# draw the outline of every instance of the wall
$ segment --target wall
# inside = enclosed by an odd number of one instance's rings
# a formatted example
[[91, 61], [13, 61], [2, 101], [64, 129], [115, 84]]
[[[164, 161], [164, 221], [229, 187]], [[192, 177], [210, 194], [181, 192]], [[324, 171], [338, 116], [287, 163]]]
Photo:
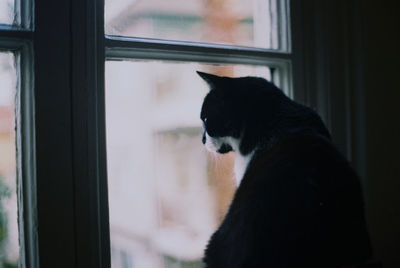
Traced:
[[400, 92], [399, 79], [400, 75], [399, 56], [400, 43], [398, 38], [400, 31], [398, 25], [399, 10], [395, 2], [383, 1], [361, 1], [359, 7], [362, 12], [362, 25], [361, 30], [364, 36], [361, 46], [365, 49], [364, 68], [365, 72], [364, 85], [363, 107], [365, 112], [362, 127], [364, 132], [359, 135], [365, 135], [365, 156], [366, 192], [367, 210], [371, 233], [376, 259], [381, 259], [385, 267], [400, 267], [400, 165], [399, 161], [400, 139], [400, 111]]

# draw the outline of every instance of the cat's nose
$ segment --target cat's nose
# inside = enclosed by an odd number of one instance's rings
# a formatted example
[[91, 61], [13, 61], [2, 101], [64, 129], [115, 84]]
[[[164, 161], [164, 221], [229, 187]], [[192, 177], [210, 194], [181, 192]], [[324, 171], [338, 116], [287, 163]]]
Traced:
[[206, 131], [204, 130], [202, 139], [202, 143], [205, 144], [206, 142]]

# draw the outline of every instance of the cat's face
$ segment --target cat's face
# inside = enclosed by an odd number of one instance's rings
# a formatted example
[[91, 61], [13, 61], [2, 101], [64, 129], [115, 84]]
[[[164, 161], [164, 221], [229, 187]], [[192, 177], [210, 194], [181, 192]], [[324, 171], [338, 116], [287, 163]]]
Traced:
[[239, 112], [238, 101], [235, 95], [235, 78], [220, 77], [209, 74], [198, 72], [201, 77], [209, 84], [211, 90], [210, 91], [205, 98], [203, 103], [200, 117], [203, 123], [204, 132], [202, 139], [203, 143], [209, 151], [221, 153], [222, 154], [237, 150], [239, 145], [239, 141], [241, 132], [241, 117]]

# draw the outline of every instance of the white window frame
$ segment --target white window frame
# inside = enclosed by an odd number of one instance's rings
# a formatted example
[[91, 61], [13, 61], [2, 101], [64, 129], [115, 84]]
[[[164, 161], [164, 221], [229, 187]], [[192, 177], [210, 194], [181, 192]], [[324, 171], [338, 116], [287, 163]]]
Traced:
[[[126, 37], [106, 36], [104, 32], [104, 0], [36, 0], [34, 6], [31, 1], [15, 0], [21, 11], [20, 22], [21, 27], [0, 26], [0, 50], [15, 52], [19, 61], [20, 77], [20, 127], [17, 131], [19, 158], [18, 163], [21, 258], [21, 267], [57, 267], [110, 268], [110, 247], [106, 158], [104, 79], [105, 60], [135, 59], [191, 61], [213, 63], [261, 65], [280, 68], [280, 85], [290, 93], [293, 98], [317, 109], [331, 130], [335, 141], [350, 159], [356, 160], [359, 169], [363, 167], [363, 160], [357, 153], [362, 144], [353, 144], [351, 107], [354, 82], [349, 65], [351, 58], [348, 44], [342, 42], [349, 33], [347, 26], [351, 17], [346, 5], [307, 0], [287, 0], [291, 15], [288, 24], [280, 23], [291, 36], [290, 40], [280, 40], [291, 50], [282, 51], [215, 44]], [[340, 103], [346, 105], [338, 110], [335, 106]]]

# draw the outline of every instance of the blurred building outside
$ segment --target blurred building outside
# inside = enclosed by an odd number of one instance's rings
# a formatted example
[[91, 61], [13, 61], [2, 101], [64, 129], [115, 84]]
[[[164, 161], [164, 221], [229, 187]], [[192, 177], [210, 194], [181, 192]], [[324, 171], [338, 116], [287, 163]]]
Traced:
[[14, 100], [16, 91], [16, 72], [14, 66], [14, 59], [12, 53], [0, 53], [0, 131], [0, 268], [9, 268], [18, 266], [19, 251], [18, 228], [18, 219], [16, 168], [16, 158], [15, 125]]

